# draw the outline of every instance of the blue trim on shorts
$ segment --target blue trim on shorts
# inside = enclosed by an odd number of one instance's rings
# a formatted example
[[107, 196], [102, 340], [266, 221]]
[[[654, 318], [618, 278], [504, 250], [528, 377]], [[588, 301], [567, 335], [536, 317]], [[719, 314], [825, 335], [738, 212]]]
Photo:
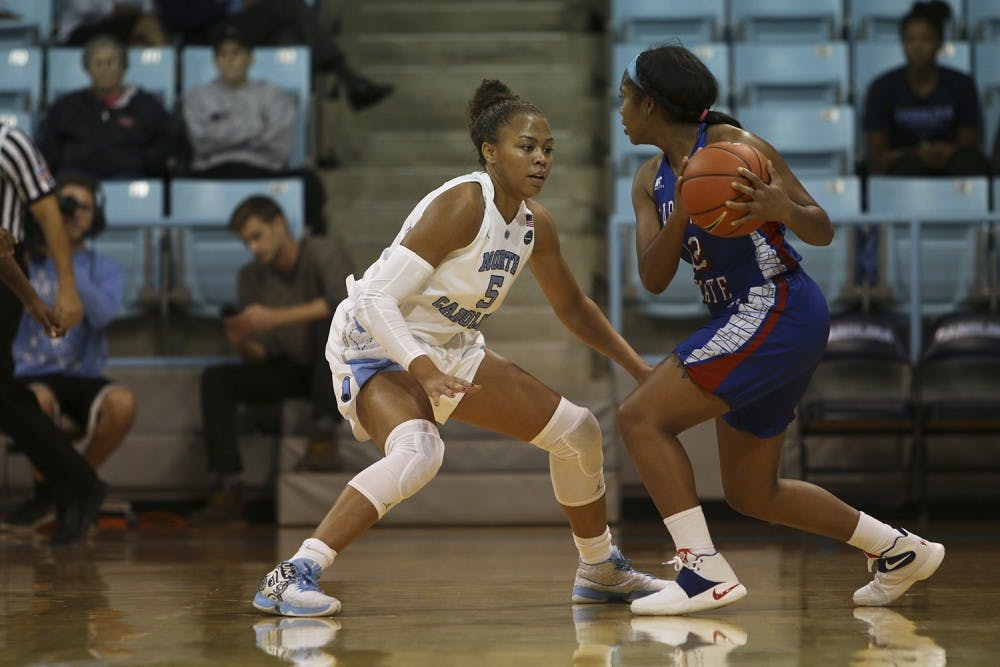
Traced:
[[[346, 361], [360, 390], [373, 376], [379, 373], [390, 372], [405, 372], [405, 369], [399, 364], [391, 359], [379, 358], [361, 358]], [[350, 400], [349, 390], [341, 397], [343, 402]]]

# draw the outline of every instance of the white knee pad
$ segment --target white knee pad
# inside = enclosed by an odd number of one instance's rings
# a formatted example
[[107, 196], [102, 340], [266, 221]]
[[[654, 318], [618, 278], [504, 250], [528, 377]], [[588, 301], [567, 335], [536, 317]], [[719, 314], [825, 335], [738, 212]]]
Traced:
[[435, 476], [443, 461], [444, 444], [435, 425], [428, 420], [414, 419], [399, 424], [387, 437], [385, 445], [385, 457], [360, 472], [348, 483], [371, 502], [377, 511], [380, 518], [401, 501], [415, 494]]
[[531, 443], [540, 448], [550, 452], [549, 460], [552, 483], [556, 498], [562, 505], [573, 507], [589, 504], [602, 496], [605, 491], [603, 467], [602, 435], [598, 421], [588, 409], [575, 405], [563, 397], [549, 422]]

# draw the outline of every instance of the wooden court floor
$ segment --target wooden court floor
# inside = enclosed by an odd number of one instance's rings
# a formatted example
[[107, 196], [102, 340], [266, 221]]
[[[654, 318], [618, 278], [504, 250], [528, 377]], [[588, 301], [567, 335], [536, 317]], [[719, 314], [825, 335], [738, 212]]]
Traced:
[[[345, 605], [333, 619], [284, 619], [259, 614], [248, 604], [259, 580], [277, 558], [291, 554], [308, 531], [254, 525], [217, 530], [165, 529], [96, 534], [87, 544], [58, 550], [12, 536], [0, 537], [0, 665], [206, 665], [473, 666], [557, 666], [590, 667], [676, 665], [1000, 665], [1000, 589], [991, 575], [1000, 562], [1000, 521], [932, 521], [913, 530], [944, 542], [949, 552], [937, 576], [915, 588], [893, 608], [854, 609], [850, 593], [868, 580], [863, 556], [852, 549], [790, 531], [750, 522], [715, 522], [715, 539], [748, 587], [749, 597], [729, 608], [692, 617], [660, 618], [632, 617], [626, 605], [573, 606], [568, 599], [575, 569], [575, 551], [566, 528], [376, 528], [343, 553], [321, 583]], [[661, 526], [643, 522], [615, 527], [616, 539], [638, 568], [669, 578], [669, 542]]]

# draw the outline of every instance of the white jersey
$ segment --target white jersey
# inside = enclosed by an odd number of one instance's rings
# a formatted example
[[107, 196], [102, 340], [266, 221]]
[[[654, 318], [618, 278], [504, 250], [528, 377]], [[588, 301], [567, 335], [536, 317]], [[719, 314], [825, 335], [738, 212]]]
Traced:
[[[494, 204], [494, 188], [490, 177], [484, 172], [474, 172], [448, 181], [424, 197], [409, 214], [393, 242], [357, 282], [352, 275], [347, 281], [349, 298], [345, 308], [349, 324], [354, 318], [354, 300], [367, 280], [376, 272], [389, 249], [399, 244], [419, 221], [425, 210], [438, 196], [462, 183], [477, 182], [481, 186], [485, 203], [485, 212], [477, 235], [470, 244], [451, 253], [438, 265], [422, 290], [399, 304], [400, 311], [415, 339], [433, 346], [450, 346], [456, 343], [469, 343], [481, 337], [478, 329], [502, 304], [517, 277], [526, 266], [534, 246], [534, 223], [532, 214], [523, 201], [513, 220], [508, 224]], [[348, 356], [371, 356], [376, 351], [355, 337], [353, 350], [348, 350]]]

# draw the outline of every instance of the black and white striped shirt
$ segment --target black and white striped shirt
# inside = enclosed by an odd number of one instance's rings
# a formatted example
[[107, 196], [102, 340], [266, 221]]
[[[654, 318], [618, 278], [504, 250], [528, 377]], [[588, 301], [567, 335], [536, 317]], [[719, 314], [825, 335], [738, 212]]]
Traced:
[[54, 187], [54, 182], [50, 171], [42, 155], [31, 139], [21, 131], [0, 121], [0, 227], [7, 230], [19, 241], [23, 240], [24, 234], [23, 216], [24, 207], [50, 194]]

